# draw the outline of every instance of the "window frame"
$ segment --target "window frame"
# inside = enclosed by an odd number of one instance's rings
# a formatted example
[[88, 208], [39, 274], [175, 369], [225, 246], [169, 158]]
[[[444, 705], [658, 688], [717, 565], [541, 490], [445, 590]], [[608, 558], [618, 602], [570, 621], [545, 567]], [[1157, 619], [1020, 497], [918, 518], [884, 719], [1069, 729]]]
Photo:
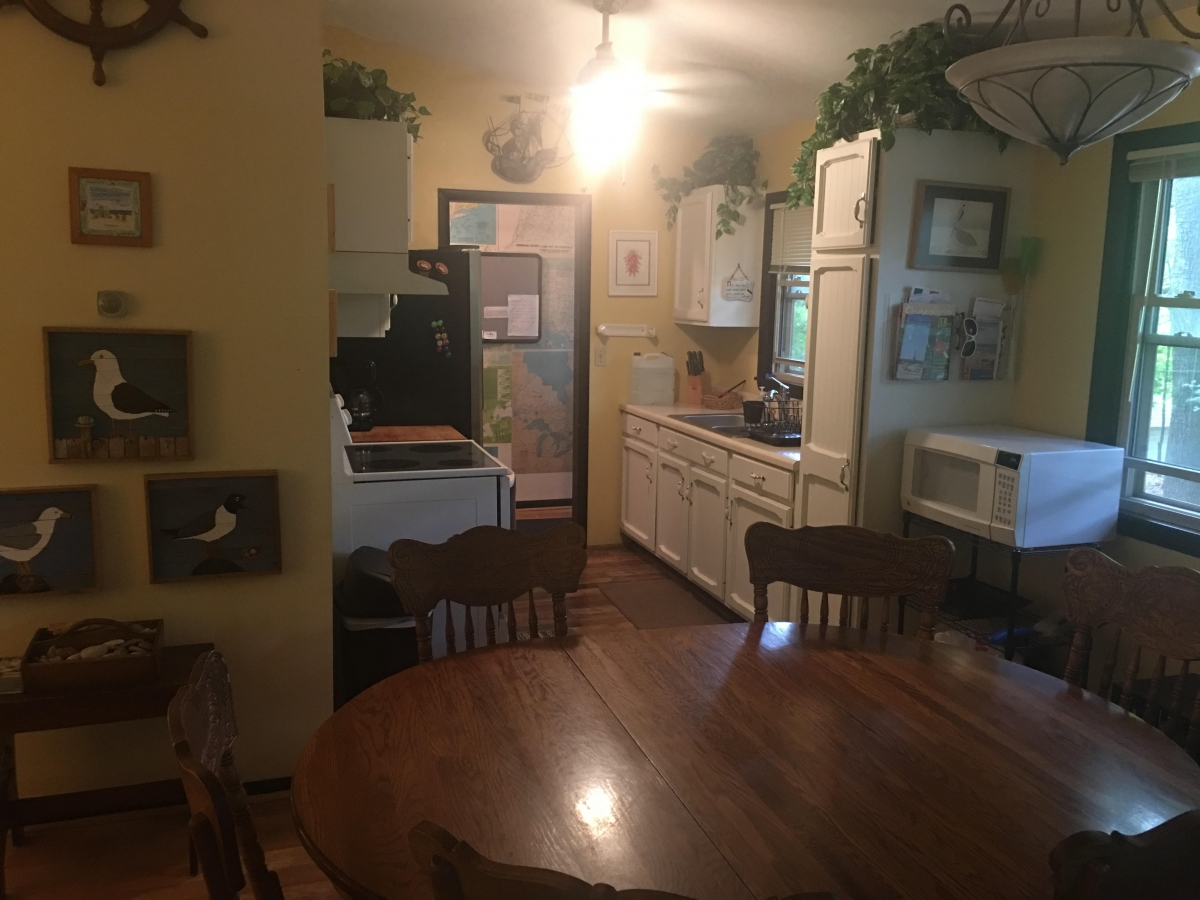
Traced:
[[791, 386], [804, 389], [805, 375], [779, 369], [778, 362], [787, 359], [778, 356], [778, 332], [780, 309], [779, 273], [771, 272], [771, 259], [774, 229], [774, 218], [771, 207], [787, 202], [788, 191], [767, 193], [764, 199], [765, 216], [762, 263], [760, 277], [760, 316], [757, 372], [756, 379], [760, 385], [768, 383], [765, 378], [769, 376]]
[[[1200, 122], [1196, 122], [1124, 133], [1113, 138], [1108, 204], [1086, 429], [1087, 440], [1117, 446], [1128, 447], [1127, 430], [1129, 413], [1126, 390], [1140, 343], [1140, 307], [1134, 303], [1153, 301], [1157, 298], [1143, 297], [1147, 286], [1134, 285], [1140, 255], [1146, 252], [1144, 240], [1139, 246], [1139, 228], [1146, 214], [1144, 196], [1146, 186], [1157, 182], [1131, 183], [1129, 152], [1200, 142]], [[1119, 534], [1194, 556], [1200, 556], [1200, 522], [1188, 523], [1186, 514], [1148, 502], [1125, 503], [1124, 491], [1117, 529]]]

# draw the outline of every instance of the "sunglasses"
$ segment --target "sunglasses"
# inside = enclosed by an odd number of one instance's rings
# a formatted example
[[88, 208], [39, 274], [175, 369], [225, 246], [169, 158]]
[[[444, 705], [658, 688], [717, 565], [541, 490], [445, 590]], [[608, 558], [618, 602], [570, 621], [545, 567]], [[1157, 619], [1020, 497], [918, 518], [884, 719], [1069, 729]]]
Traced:
[[965, 317], [962, 324], [962, 329], [964, 340], [960, 350], [960, 357], [965, 359], [973, 356], [976, 351], [977, 346], [978, 324], [974, 318]]

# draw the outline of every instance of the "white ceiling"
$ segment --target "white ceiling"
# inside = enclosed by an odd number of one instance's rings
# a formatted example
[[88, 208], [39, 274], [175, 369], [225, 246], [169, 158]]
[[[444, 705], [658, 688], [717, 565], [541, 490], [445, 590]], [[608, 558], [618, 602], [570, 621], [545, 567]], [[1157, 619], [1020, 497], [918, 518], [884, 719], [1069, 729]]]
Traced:
[[[856, 48], [878, 45], [905, 28], [944, 16], [948, 0], [632, 0], [612, 21], [612, 38], [617, 56], [640, 60], [672, 90], [664, 96], [668, 111], [711, 133], [752, 133], [815, 116], [815, 97], [829, 85], [845, 76], [852, 66], [845, 58]], [[415, 52], [551, 93], [565, 92], [600, 40], [601, 18], [588, 0], [324, 0], [325, 22], [403, 46]], [[970, 5], [978, 20], [1002, 4], [997, 0], [985, 0]]]

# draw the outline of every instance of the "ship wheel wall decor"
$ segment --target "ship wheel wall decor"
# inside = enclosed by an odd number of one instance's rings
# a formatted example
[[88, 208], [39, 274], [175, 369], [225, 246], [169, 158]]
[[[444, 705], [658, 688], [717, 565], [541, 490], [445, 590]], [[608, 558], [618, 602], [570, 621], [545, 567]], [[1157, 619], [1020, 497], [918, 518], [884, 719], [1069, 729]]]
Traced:
[[88, 23], [80, 22], [65, 15], [53, 6], [51, 0], [0, 0], [0, 6], [23, 4], [38, 22], [59, 36], [90, 49], [94, 63], [93, 82], [100, 87], [106, 83], [103, 61], [108, 51], [137, 45], [145, 41], [173, 22], [185, 27], [199, 38], [206, 38], [209, 34], [206, 28], [188, 18], [180, 9], [182, 0], [144, 0], [148, 8], [138, 19], [123, 25], [110, 27], [104, 24], [103, 13], [104, 0], [90, 0], [91, 15]]

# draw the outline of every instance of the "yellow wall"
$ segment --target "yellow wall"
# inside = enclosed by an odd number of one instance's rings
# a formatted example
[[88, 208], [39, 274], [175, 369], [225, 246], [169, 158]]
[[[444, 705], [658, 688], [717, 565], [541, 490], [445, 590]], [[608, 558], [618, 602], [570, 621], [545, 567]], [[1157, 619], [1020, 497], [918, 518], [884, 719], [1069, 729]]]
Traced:
[[[211, 31], [203, 42], [174, 24], [143, 46], [110, 54], [107, 87], [92, 86], [89, 52], [46, 31], [18, 6], [0, 9], [0, 161], [0, 385], [0, 488], [98, 482], [104, 589], [92, 594], [0, 598], [0, 655], [20, 654], [36, 626], [94, 616], [165, 619], [170, 643], [213, 641], [229, 658], [238, 708], [240, 769], [248, 780], [289, 774], [303, 743], [331, 708], [330, 639], [330, 494], [327, 414], [324, 186], [318, 0], [188, 1], [187, 13]], [[47, 463], [41, 327], [106, 325], [193, 330], [195, 461], [188, 463]], [[233, 470], [275, 468], [280, 472], [283, 574], [187, 584], [148, 585], [142, 475], [149, 472]], [[175, 770], [163, 719], [19, 737], [20, 788], [29, 794], [171, 777]], [[71, 166], [143, 170], [153, 174], [156, 245], [150, 249], [77, 246], [68, 239], [67, 168]], [[134, 295], [135, 313], [115, 324], [97, 317], [96, 290], [121, 289]]]
[[[1015, 425], [1076, 437], [1085, 436], [1112, 156], [1112, 141], [1106, 141], [1078, 152], [1065, 167], [1049, 152], [1038, 152], [1032, 230], [1046, 241], [1039, 272], [1030, 282], [1025, 306], [1018, 376], [1015, 387]], [[1122, 537], [1109, 551], [1128, 565], [1179, 564], [1200, 568], [1200, 561]], [[1137, 128], [1151, 128], [1200, 120], [1200, 88], [1192, 86], [1183, 95]], [[1150, 23], [1153, 36], [1179, 41], [1179, 35], [1161, 18]], [[1200, 15], [1185, 9], [1179, 17], [1191, 30], [1200, 30]]]
[[[702, 152], [708, 136], [694, 133], [652, 115], [622, 174], [617, 168], [600, 178], [584, 173], [574, 162], [546, 172], [531, 185], [512, 185], [493, 174], [481, 138], [490, 117], [500, 118], [511, 108], [499, 97], [524, 91], [547, 92], [544, 87], [511, 83], [413, 54], [402, 48], [338, 28], [325, 28], [324, 43], [336, 56], [357, 60], [369, 68], [384, 67], [394, 88], [412, 92], [433, 114], [424, 121], [414, 153], [413, 247], [431, 247], [437, 244], [437, 189], [442, 188], [505, 191], [588, 193], [592, 196], [592, 346], [606, 346], [607, 366], [596, 368], [592, 350], [589, 459], [589, 542], [594, 545], [618, 542], [620, 432], [617, 405], [627, 399], [629, 365], [633, 352], [666, 352], [672, 356], [681, 375], [687, 349], [702, 349], [715, 385], [728, 385], [753, 376], [758, 333], [751, 329], [679, 328], [670, 318], [674, 286], [674, 233], [665, 229], [666, 205], [654, 191], [649, 169], [657, 163], [665, 173], [678, 173]], [[607, 296], [607, 245], [609, 229], [659, 230], [659, 295], [654, 298], [613, 298]], [[656, 327], [659, 339], [601, 339], [594, 334], [594, 325], [604, 322], [646, 323]]]

